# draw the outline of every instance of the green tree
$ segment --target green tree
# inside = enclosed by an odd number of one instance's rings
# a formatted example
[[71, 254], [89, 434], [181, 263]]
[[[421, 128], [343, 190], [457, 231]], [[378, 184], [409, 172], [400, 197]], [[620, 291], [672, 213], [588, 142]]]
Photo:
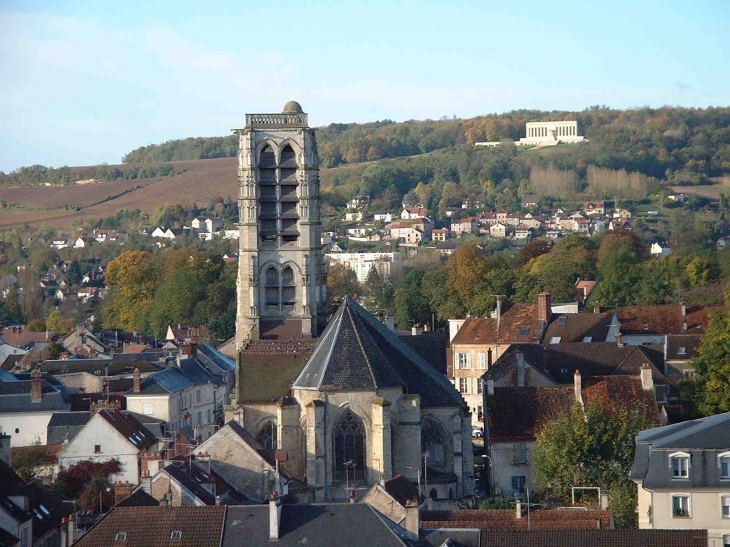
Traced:
[[344, 265], [337, 262], [330, 262], [327, 273], [327, 291], [328, 307], [331, 312], [334, 312], [347, 295], [356, 296], [362, 292], [356, 273]]
[[431, 309], [428, 304], [428, 302], [422, 291], [422, 282], [425, 274], [423, 270], [412, 270], [401, 279], [395, 291], [394, 303], [395, 307], [395, 322], [401, 328], [405, 329], [409, 328], [414, 324], [424, 324], [430, 320]]
[[628, 491], [633, 497], [631, 503], [612, 504], [617, 525], [623, 527], [636, 527], [635, 506], [635, 488], [627, 477], [633, 461], [635, 447], [634, 440], [638, 432], [654, 425], [644, 414], [637, 410], [615, 406], [593, 398], [586, 402], [585, 408], [575, 404], [570, 412], [548, 422], [538, 434], [533, 455], [533, 477], [537, 483], [543, 485], [550, 494], [564, 500], [570, 500], [572, 487], [589, 485], [599, 487], [604, 491], [626, 496]]
[[709, 327], [698, 350], [697, 355], [690, 363], [696, 374], [694, 381], [697, 386], [692, 392], [696, 406], [703, 415], [710, 415], [730, 411], [730, 318], [727, 314], [713, 313], [710, 317]]
[[148, 311], [148, 320], [151, 330], [159, 337], [164, 337], [167, 327], [172, 324], [189, 324], [193, 322], [196, 307], [203, 299], [205, 292], [205, 287], [202, 281], [193, 273], [181, 270], [174, 272], [165, 279], [158, 287]]
[[59, 310], [55, 310], [49, 314], [46, 323], [47, 328], [57, 334], [66, 334], [75, 328], [76, 320], [72, 317], [64, 317]]
[[132, 330], [144, 330], [148, 309], [152, 302], [156, 291], [160, 272], [159, 265], [151, 253], [143, 251], [126, 251], [109, 263], [105, 274], [106, 282], [109, 287], [110, 291], [104, 301], [102, 309], [105, 328]]
[[73, 260], [70, 265], [67, 272], [67, 280], [69, 285], [75, 286], [80, 284], [82, 279], [82, 273], [80, 264], [78, 260]]

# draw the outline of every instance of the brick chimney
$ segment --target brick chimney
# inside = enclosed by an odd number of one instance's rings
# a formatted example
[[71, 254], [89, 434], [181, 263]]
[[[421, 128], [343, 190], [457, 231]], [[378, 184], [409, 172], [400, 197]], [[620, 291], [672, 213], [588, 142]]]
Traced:
[[274, 492], [269, 502], [269, 517], [270, 535], [269, 540], [279, 540], [281, 518], [281, 501], [278, 496], [278, 492]]
[[576, 370], [574, 373], [574, 395], [576, 402], [582, 406], [583, 405], [582, 392], [582, 377], [580, 371]]
[[40, 369], [34, 369], [31, 373], [31, 402], [40, 402], [42, 399], [42, 375]]
[[133, 374], [133, 392], [136, 393], [140, 393], [141, 389], [141, 385], [140, 372], [138, 368], [135, 368]]
[[115, 505], [119, 503], [130, 496], [133, 489], [133, 485], [126, 480], [123, 484], [121, 481], [114, 484], [114, 503]]
[[547, 324], [551, 315], [551, 293], [540, 293], [538, 297], [538, 319], [542, 322], [543, 326]]
[[642, 385], [642, 389], [646, 391], [653, 391], [654, 387], [652, 372], [650, 365], [646, 363], [642, 365], [640, 372], [641, 381]]

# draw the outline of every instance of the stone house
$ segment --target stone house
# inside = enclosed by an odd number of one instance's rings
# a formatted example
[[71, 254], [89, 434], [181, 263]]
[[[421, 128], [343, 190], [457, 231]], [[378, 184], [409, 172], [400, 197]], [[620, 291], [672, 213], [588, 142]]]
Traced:
[[407, 220], [411, 219], [412, 220], [426, 218], [428, 213], [426, 208], [422, 207], [405, 207], [401, 213], [401, 219]]
[[434, 229], [432, 233], [433, 240], [436, 241], [442, 241], [440, 242], [446, 241], [447, 238], [448, 240], [449, 234], [449, 229], [447, 228], [441, 228], [439, 229]]
[[469, 234], [477, 232], [477, 219], [474, 217], [469, 217], [458, 220], [452, 220], [451, 227], [451, 232], [455, 234], [459, 238], [463, 233]]
[[635, 459], [629, 477], [638, 485], [638, 506], [639, 528], [644, 529], [708, 529], [708, 545], [727, 545], [730, 541], [730, 412], [713, 416], [643, 431], [637, 435]]
[[115, 409], [102, 409], [97, 411], [73, 438], [63, 448], [58, 454], [58, 462], [64, 470], [81, 461], [88, 460], [96, 462], [105, 462], [116, 459], [121, 463], [121, 472], [113, 476], [115, 480], [138, 484], [140, 480], [142, 455], [157, 443], [155, 436], [131, 415], [125, 415]]
[[489, 232], [491, 237], [501, 238], [505, 238], [512, 231], [512, 227], [506, 224], [501, 222], [490, 225]]

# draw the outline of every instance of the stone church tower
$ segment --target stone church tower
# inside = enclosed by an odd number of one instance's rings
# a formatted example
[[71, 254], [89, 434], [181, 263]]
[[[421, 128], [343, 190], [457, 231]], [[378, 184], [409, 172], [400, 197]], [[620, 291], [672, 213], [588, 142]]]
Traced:
[[319, 185], [319, 161], [314, 130], [308, 127], [308, 117], [297, 102], [292, 101], [286, 104], [281, 114], [246, 114], [246, 128], [234, 131], [239, 137], [239, 268], [237, 284], [237, 308], [236, 345], [239, 350], [249, 341], [262, 337], [299, 338], [316, 336], [326, 300], [326, 286], [322, 260]]

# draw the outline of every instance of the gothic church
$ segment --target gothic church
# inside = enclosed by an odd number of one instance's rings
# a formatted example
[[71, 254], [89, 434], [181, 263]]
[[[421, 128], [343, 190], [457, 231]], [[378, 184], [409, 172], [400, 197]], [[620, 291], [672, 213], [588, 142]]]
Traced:
[[471, 440], [471, 420], [463, 400], [452, 384], [396, 335], [348, 296], [326, 325], [325, 309], [326, 293], [320, 238], [318, 155], [315, 136], [299, 103], [289, 102], [281, 114], [248, 114], [246, 127], [239, 131], [239, 181], [240, 243], [238, 289], [237, 344], [240, 350], [237, 371], [237, 402], [243, 425], [266, 448], [288, 454], [283, 469], [305, 487], [312, 501], [344, 500], [352, 489], [364, 488], [399, 474], [421, 484], [422, 495], [437, 498], [456, 498], [473, 493], [473, 456]]

